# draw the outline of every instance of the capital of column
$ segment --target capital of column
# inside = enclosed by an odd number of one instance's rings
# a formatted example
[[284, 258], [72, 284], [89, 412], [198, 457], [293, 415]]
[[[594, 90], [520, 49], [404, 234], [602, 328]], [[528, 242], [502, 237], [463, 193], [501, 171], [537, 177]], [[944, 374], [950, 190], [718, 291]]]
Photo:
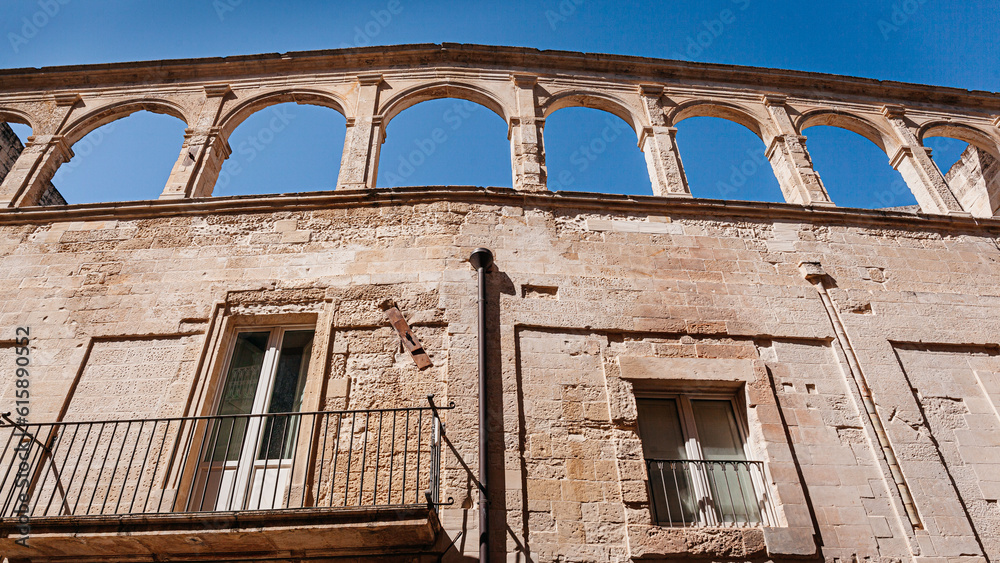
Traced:
[[58, 107], [62, 107], [73, 106], [83, 98], [79, 93], [58, 93], [53, 95], [53, 99]]
[[767, 108], [778, 107], [784, 108], [787, 104], [787, 97], [782, 95], [770, 94], [765, 94], [761, 96], [761, 101]]
[[664, 96], [665, 88], [660, 85], [640, 84], [638, 88], [640, 95], [647, 97], [658, 98]]
[[998, 128], [1000, 128], [1000, 115], [996, 116], [995, 116], [993, 120], [993, 125]]
[[537, 76], [528, 74], [511, 74], [511, 80], [514, 85], [520, 88], [533, 88], [537, 83]]
[[676, 138], [677, 128], [672, 126], [643, 126], [639, 132], [638, 145], [641, 149], [649, 138], [654, 138], [657, 132], [668, 134], [672, 141]]
[[893, 168], [898, 170], [898, 167], [908, 158], [914, 157], [914, 151], [912, 147], [908, 146], [900, 146], [890, 159], [890, 164]]
[[904, 117], [906, 113], [906, 109], [904, 106], [897, 104], [886, 104], [881, 108], [881, 112], [887, 119], [896, 119]]
[[207, 98], [222, 98], [232, 92], [231, 88], [229, 84], [211, 84], [203, 86]]
[[377, 86], [381, 85], [384, 80], [383, 74], [379, 73], [366, 73], [357, 75], [358, 83], [362, 86]]

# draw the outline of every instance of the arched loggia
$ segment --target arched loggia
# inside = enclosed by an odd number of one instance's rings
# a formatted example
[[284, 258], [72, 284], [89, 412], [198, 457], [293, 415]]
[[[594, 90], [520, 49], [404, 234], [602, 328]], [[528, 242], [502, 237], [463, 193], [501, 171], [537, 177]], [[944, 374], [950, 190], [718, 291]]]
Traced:
[[953, 193], [965, 210], [978, 217], [994, 217], [1000, 214], [1000, 145], [988, 135], [979, 130], [967, 125], [945, 122], [925, 124], [919, 131], [919, 137], [924, 146], [931, 149], [931, 155]]
[[677, 125], [677, 142], [692, 195], [696, 197], [732, 200], [779, 202], [786, 201], [766, 155], [767, 148], [757, 132], [743, 124], [721, 117], [698, 116], [685, 119]]
[[254, 112], [244, 116], [227, 137], [231, 153], [222, 166], [212, 196], [253, 195], [328, 190], [335, 189], [342, 156], [346, 129], [346, 119], [338, 109], [307, 103], [285, 102], [256, 108]]
[[495, 109], [464, 99], [446, 97], [423, 101], [395, 114], [386, 126], [385, 142], [381, 149], [377, 182], [378, 187], [440, 185], [466, 185], [508, 187], [512, 186], [510, 147], [507, 137], [507, 124]]
[[71, 126], [65, 137], [74, 157], [58, 166], [51, 180], [68, 203], [84, 203], [158, 199], [182, 145], [186, 123], [175, 114], [156, 113], [146, 110], [127, 109], [93, 116], [75, 126]]
[[544, 132], [548, 173], [548, 188], [552, 191], [580, 191], [636, 195], [652, 195], [652, 185], [644, 155], [637, 145], [637, 138], [633, 125], [618, 115], [604, 109], [568, 106], [554, 111], [546, 117]]

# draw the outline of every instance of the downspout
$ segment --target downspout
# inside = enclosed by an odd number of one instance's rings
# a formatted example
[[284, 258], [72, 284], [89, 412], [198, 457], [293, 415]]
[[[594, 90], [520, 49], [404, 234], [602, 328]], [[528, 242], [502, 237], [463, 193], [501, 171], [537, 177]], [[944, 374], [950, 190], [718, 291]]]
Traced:
[[478, 356], [479, 400], [479, 508], [479, 562], [485, 563], [489, 562], [489, 529], [487, 483], [488, 461], [488, 435], [487, 388], [486, 384], [487, 368], [486, 341], [486, 271], [493, 263], [493, 255], [490, 250], [483, 248], [476, 248], [468, 259], [478, 274]]

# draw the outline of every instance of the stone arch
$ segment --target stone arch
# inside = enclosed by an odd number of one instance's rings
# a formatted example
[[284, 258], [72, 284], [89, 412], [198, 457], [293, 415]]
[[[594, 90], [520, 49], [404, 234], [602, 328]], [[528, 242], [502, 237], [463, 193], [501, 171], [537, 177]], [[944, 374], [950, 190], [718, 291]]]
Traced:
[[637, 136], [646, 124], [628, 104], [622, 100], [608, 94], [598, 92], [574, 90], [555, 95], [542, 106], [543, 117], [547, 118], [553, 113], [561, 109], [569, 107], [581, 107], [601, 110], [615, 115], [630, 125]]
[[14, 123], [27, 126], [31, 128], [34, 135], [36, 131], [35, 121], [32, 116], [23, 111], [10, 108], [6, 108], [0, 107], [0, 122]]
[[347, 118], [346, 101], [334, 93], [315, 90], [290, 89], [265, 93], [244, 101], [226, 113], [218, 122], [224, 139], [228, 139], [229, 135], [244, 121], [253, 114], [274, 105], [292, 102], [302, 105], [312, 105], [331, 108]]
[[380, 105], [378, 114], [382, 116], [382, 127], [384, 131], [392, 119], [403, 111], [422, 102], [439, 99], [450, 98], [466, 100], [483, 106], [491, 110], [508, 123], [510, 116], [514, 114], [499, 97], [496, 93], [481, 87], [464, 83], [459, 83], [447, 81], [420, 85], [401, 91]]
[[806, 129], [815, 126], [831, 126], [841, 128], [860, 135], [875, 144], [890, 158], [902, 143], [897, 139], [895, 135], [885, 128], [875, 124], [865, 118], [846, 112], [830, 109], [820, 109], [804, 113], [796, 122], [795, 127], [800, 134]]
[[145, 99], [141, 100], [132, 100], [115, 103], [99, 107], [75, 120], [63, 129], [67, 145], [71, 146], [91, 132], [102, 126], [129, 116], [134, 113], [145, 110], [157, 114], [166, 114], [177, 118], [189, 126], [190, 121], [183, 108], [172, 101], [152, 99]]
[[755, 134], [767, 145], [774, 136], [766, 116], [758, 115], [752, 110], [731, 103], [711, 101], [692, 101], [680, 104], [670, 112], [669, 118], [671, 123], [675, 126], [686, 119], [696, 117], [708, 117], [719, 118], [734, 122], [747, 128]]
[[1000, 144], [987, 133], [973, 126], [963, 123], [948, 121], [931, 121], [918, 128], [917, 137], [922, 145], [927, 137], [947, 137], [960, 140], [987, 152], [993, 157], [1000, 160]]

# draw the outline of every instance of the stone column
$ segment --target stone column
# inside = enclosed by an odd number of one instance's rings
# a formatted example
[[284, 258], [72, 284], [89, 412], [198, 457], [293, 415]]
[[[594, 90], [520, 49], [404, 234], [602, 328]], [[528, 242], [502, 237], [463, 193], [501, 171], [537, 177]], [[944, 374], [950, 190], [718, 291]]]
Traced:
[[[73, 153], [63, 135], [52, 135], [34, 134], [28, 138], [22, 152], [0, 185], [0, 207], [18, 207], [38, 205], [39, 201], [47, 187], [47, 180], [51, 179], [58, 167], [72, 158]], [[66, 122], [73, 108], [82, 98], [78, 93], [58, 94], [54, 98], [54, 111], [61, 112], [61, 118], [52, 121], [62, 124]]]
[[510, 116], [508, 136], [511, 143], [513, 186], [515, 190], [530, 191], [544, 191], [548, 190], [543, 135], [544, 119], [538, 115], [539, 110], [534, 89], [537, 81], [536, 77], [527, 75], [512, 75], [512, 81], [515, 89], [516, 115]]
[[798, 134], [794, 127], [788, 114], [785, 98], [780, 96], [763, 96], [762, 100], [770, 115], [777, 134], [769, 140], [765, 155], [772, 167], [786, 201], [795, 204], [819, 206], [832, 206], [833, 204], [818, 174], [814, 169], [806, 145], [806, 137]]
[[223, 163], [232, 153], [227, 141], [222, 135], [220, 128], [215, 125], [220, 113], [226, 96], [232, 92], [228, 84], [205, 86], [206, 99], [195, 124], [185, 130], [184, 142], [178, 158], [169, 176], [165, 187], [159, 199], [174, 199], [211, 196]]
[[650, 126], [645, 127], [639, 132], [638, 147], [643, 151], [652, 186], [653, 194], [659, 196], [683, 196], [690, 197], [691, 195], [676, 141], [676, 128], [670, 126], [662, 103], [663, 87], [642, 85], [639, 90]]
[[363, 189], [376, 187], [380, 148], [385, 138], [381, 115], [376, 115], [378, 107], [380, 89], [383, 79], [381, 74], [358, 75], [357, 99], [354, 105], [356, 115], [347, 117], [347, 129], [337, 185], [337, 189]]
[[890, 163], [902, 176], [915, 197], [921, 209], [925, 213], [952, 215], [968, 215], [950, 189], [940, 171], [931, 158], [929, 150], [921, 145], [905, 117], [905, 108], [894, 105], [885, 105], [881, 111], [900, 140], [900, 145], [894, 154], [890, 155]]

